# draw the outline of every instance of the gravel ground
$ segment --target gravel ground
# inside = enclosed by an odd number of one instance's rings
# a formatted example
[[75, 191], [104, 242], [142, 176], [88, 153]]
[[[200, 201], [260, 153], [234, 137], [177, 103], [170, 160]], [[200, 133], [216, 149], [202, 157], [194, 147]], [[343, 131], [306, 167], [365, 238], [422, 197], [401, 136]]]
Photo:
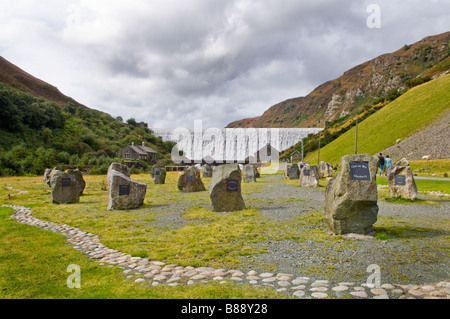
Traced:
[[[338, 241], [322, 241], [312, 238], [308, 241], [299, 243], [294, 240], [289, 240], [269, 242], [261, 245], [267, 249], [267, 253], [250, 259], [249, 263], [272, 265], [279, 271], [310, 276], [325, 277], [331, 281], [357, 281], [365, 280], [369, 274], [365, 271], [370, 264], [378, 264], [382, 270], [382, 281], [406, 284], [413, 282], [417, 284], [442, 280], [449, 278], [449, 255], [445, 251], [431, 248], [437, 236], [447, 235], [450, 233], [434, 229], [433, 225], [439, 225], [442, 220], [450, 218], [450, 201], [442, 201], [440, 205], [410, 204], [391, 204], [379, 200], [379, 218], [386, 217], [411, 223], [420, 230], [409, 230], [397, 238], [382, 240], [371, 238], [363, 240], [349, 239]], [[296, 202], [294, 206], [290, 203], [274, 202], [266, 207], [261, 208], [261, 212], [271, 220], [284, 221], [304, 213], [311, 209], [322, 212], [324, 207], [324, 188], [303, 188], [287, 185], [280, 176], [267, 176], [272, 180], [271, 185], [267, 192], [246, 196], [250, 198], [278, 198], [293, 197], [306, 198], [306, 201]], [[326, 225], [312, 225], [311, 227], [327, 232]], [[330, 234], [330, 238], [335, 237]]]
[[[389, 235], [389, 240], [381, 240], [371, 237], [363, 239], [351, 239], [329, 234], [325, 223], [302, 226], [306, 229], [320, 231], [322, 235], [329, 235], [318, 238], [313, 237], [308, 240], [300, 242], [294, 239], [277, 241], [259, 242], [257, 247], [267, 252], [257, 256], [242, 257], [242, 268], [251, 269], [263, 272], [270, 271], [288, 273], [298, 276], [306, 276], [317, 279], [327, 279], [331, 282], [365, 282], [370, 274], [365, 271], [370, 264], [378, 264], [382, 270], [382, 283], [411, 284], [424, 284], [450, 279], [449, 264], [449, 255], [443, 242], [436, 246], [436, 242], [449, 235], [448, 231], [442, 231], [442, 220], [448, 221], [450, 214], [450, 201], [442, 200], [439, 205], [415, 204], [393, 204], [379, 201], [379, 219], [395, 220], [392, 231], [400, 230], [399, 236]], [[315, 211], [322, 213], [324, 206], [324, 188], [303, 188], [290, 185], [285, 182], [282, 175], [264, 176], [270, 181], [263, 192], [243, 196], [248, 208], [257, 208], [269, 222], [288, 223], [295, 218]], [[191, 223], [180, 216], [186, 208], [194, 205], [209, 208], [209, 202], [195, 203], [187, 201], [180, 201], [157, 209], [162, 213], [157, 219], [156, 226], [171, 229], [178, 228]], [[420, 195], [421, 199], [426, 199], [425, 195]], [[397, 228], [404, 224], [403, 230]], [[287, 199], [300, 199], [294, 201]]]

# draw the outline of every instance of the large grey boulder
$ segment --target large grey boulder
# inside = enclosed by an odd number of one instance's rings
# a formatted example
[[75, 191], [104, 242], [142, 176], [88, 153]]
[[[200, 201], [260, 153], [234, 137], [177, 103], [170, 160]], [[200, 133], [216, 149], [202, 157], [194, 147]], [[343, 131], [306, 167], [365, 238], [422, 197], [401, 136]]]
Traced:
[[288, 179], [293, 180], [299, 179], [300, 177], [300, 170], [298, 165], [294, 163], [295, 164], [290, 164], [286, 165], [285, 173], [285, 177]]
[[57, 204], [61, 204], [78, 203], [80, 195], [79, 190], [79, 186], [77, 181], [71, 178], [71, 176], [63, 171], [53, 169], [51, 176], [50, 183], [52, 191], [52, 203]]
[[154, 181], [154, 184], [165, 184], [166, 174], [166, 169], [163, 167], [154, 166], [151, 171], [151, 175]]
[[86, 184], [85, 180], [84, 180], [82, 172], [77, 169], [69, 169], [67, 172], [71, 177], [74, 180], [76, 180], [79, 186], [79, 192], [80, 196], [82, 195], [85, 188]]
[[333, 169], [332, 165], [326, 162], [322, 161], [321, 161], [319, 166], [318, 169], [319, 178], [324, 178], [333, 176], [332, 175]]
[[222, 212], [239, 211], [245, 209], [245, 204], [241, 192], [241, 171], [238, 164], [227, 164], [216, 167], [213, 173], [212, 179], [209, 185], [209, 190], [212, 206], [212, 210], [216, 212]]
[[246, 183], [252, 183], [256, 182], [255, 172], [254, 167], [253, 165], [245, 165], [243, 168], [243, 181]]
[[378, 158], [369, 154], [362, 155], [352, 155], [344, 156], [341, 161], [341, 168], [337, 175], [329, 181], [325, 191], [325, 202], [324, 217], [330, 230], [335, 234], [339, 235], [351, 233], [366, 235], [373, 232], [373, 224], [377, 221], [378, 209], [377, 201], [378, 199], [376, 179], [376, 175], [378, 163]]
[[391, 197], [402, 197], [402, 198], [415, 200], [418, 196], [418, 192], [416, 184], [408, 161], [404, 158], [403, 158], [387, 171], [388, 180], [390, 191]]
[[299, 182], [301, 187], [318, 187], [319, 185], [319, 179], [318, 170], [316, 165], [311, 166], [307, 164], [308, 165], [304, 165], [300, 171]]
[[50, 174], [52, 171], [52, 169], [48, 168], [46, 168], [44, 172], [43, 181], [43, 182], [49, 184], [47, 185], [51, 186], [50, 183], [51, 178]]
[[206, 164], [202, 166], [202, 171], [203, 177], [210, 178], [212, 177], [213, 170], [211, 166], [207, 164]]
[[200, 176], [200, 170], [194, 166], [193, 166], [186, 169], [185, 170], [182, 175], [179, 176], [177, 187], [178, 185], [178, 189], [186, 193], [205, 191], [206, 190]]
[[[117, 170], [111, 169], [108, 173], [108, 194], [109, 192], [108, 210], [122, 210], [135, 209], [140, 207], [143, 203], [145, 198], [147, 186], [146, 184], [134, 181], [128, 176]], [[114, 166], [117, 168], [119, 166]]]

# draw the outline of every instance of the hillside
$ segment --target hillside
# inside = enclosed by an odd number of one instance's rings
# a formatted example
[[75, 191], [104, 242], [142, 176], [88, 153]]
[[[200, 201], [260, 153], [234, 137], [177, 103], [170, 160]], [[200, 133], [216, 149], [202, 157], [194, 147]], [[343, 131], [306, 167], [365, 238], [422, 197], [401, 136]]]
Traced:
[[172, 143], [163, 141], [153, 135], [150, 129], [136, 125], [136, 120], [130, 118], [125, 124], [121, 118], [116, 119], [106, 113], [86, 107], [73, 99], [64, 95], [55, 87], [32, 76], [4, 59], [0, 58], [0, 176], [31, 174], [42, 174], [45, 168], [64, 164], [68, 164], [81, 167], [88, 165], [97, 167], [97, 172], [105, 172], [108, 166], [122, 147], [132, 142], [139, 143], [145, 142], [161, 153], [161, 159], [169, 160]]
[[[414, 153], [416, 157], [430, 154], [429, 141], [433, 140], [435, 144], [433, 149], [440, 149], [438, 153], [441, 158], [450, 158], [450, 150], [448, 146], [449, 126], [447, 121], [450, 110], [450, 74], [413, 88], [380, 110], [363, 121], [358, 126], [358, 153], [362, 154], [367, 153], [376, 154], [390, 147], [396, 148], [400, 148], [401, 144], [396, 145], [397, 139], [409, 144], [409, 151], [401, 152], [393, 152], [391, 148], [390, 152], [394, 161], [404, 157], [411, 158]], [[320, 151], [320, 159], [333, 164], [339, 163], [342, 156], [355, 153], [355, 126], [341, 136], [324, 147]], [[318, 160], [318, 153], [316, 151], [306, 155], [305, 161], [316, 164]], [[414, 142], [414, 138], [423, 135], [425, 132], [434, 136], [418, 139]], [[433, 127], [434, 123], [440, 126]]]
[[416, 43], [404, 46], [395, 52], [383, 55], [350, 69], [340, 77], [322, 84], [305, 97], [292, 98], [270, 107], [262, 116], [236, 121], [229, 124], [227, 128], [248, 127], [282, 127], [286, 128], [295, 127], [325, 127], [346, 119], [378, 102], [390, 97], [395, 97], [409, 88], [447, 73], [450, 69], [450, 31], [439, 35], [427, 37]]

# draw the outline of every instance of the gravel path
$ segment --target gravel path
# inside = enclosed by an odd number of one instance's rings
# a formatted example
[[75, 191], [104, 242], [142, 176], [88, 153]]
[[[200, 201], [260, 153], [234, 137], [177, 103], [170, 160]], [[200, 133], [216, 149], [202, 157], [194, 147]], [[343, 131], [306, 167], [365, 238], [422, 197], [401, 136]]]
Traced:
[[[385, 270], [381, 273], [386, 282], [408, 282], [423, 283], [450, 278], [449, 267], [449, 256], [445, 249], [430, 249], [437, 236], [449, 235], [449, 231], [442, 231], [439, 226], [443, 220], [448, 220], [450, 216], [450, 201], [442, 201], [440, 205], [409, 204], [405, 205], [387, 203], [379, 200], [379, 218], [395, 219], [415, 227], [411, 229], [406, 228], [399, 230], [397, 225], [393, 226], [393, 231], [402, 230], [398, 236], [387, 240], [380, 240], [369, 237], [363, 240], [357, 239], [344, 239], [332, 241], [335, 236], [330, 235], [328, 240], [323, 241], [312, 238], [305, 242], [299, 242], [295, 240], [273, 241], [261, 244], [263, 248], [267, 249], [267, 253], [249, 259], [248, 262], [255, 265], [259, 264], [272, 265], [277, 269], [289, 272], [300, 272], [310, 277], [315, 273], [324, 276], [335, 282], [360, 280], [364, 277], [367, 266], [371, 264], [378, 264]], [[262, 214], [272, 221], [284, 222], [313, 210], [322, 212], [324, 207], [324, 188], [303, 188], [287, 185], [280, 175], [264, 177], [271, 180], [270, 187], [263, 193], [245, 196], [247, 199], [254, 198], [265, 199], [265, 207], [259, 207]], [[306, 199], [295, 203], [281, 203], [275, 200], [272, 204], [269, 199], [285, 198], [294, 197]], [[324, 232], [328, 232], [325, 223], [309, 226]]]

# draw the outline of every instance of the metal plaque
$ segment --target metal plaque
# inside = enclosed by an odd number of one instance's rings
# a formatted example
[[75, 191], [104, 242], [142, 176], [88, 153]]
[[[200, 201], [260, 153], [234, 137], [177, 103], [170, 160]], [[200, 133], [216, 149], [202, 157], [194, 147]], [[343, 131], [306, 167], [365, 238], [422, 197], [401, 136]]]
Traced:
[[159, 176], [161, 175], [161, 171], [157, 170], [154, 172], [154, 175]]
[[310, 176], [310, 170], [304, 170], [304, 176]]
[[395, 185], [398, 186], [405, 186], [406, 184], [406, 176], [404, 175], [396, 175], [395, 178]]
[[187, 175], [186, 178], [186, 182], [188, 183], [192, 183], [193, 181], [193, 176], [191, 175]]
[[252, 169], [252, 167], [248, 166], [246, 167], [246, 171], [251, 171]]
[[63, 187], [67, 187], [71, 185], [71, 178], [62, 178], [62, 185]]
[[370, 176], [369, 163], [367, 162], [350, 162], [349, 164], [350, 166], [350, 170], [351, 180], [367, 181], [371, 179]]
[[238, 191], [239, 189], [239, 181], [231, 179], [228, 179], [227, 182], [227, 191], [231, 192]]
[[130, 185], [119, 185], [119, 196], [129, 196], [130, 194]]

